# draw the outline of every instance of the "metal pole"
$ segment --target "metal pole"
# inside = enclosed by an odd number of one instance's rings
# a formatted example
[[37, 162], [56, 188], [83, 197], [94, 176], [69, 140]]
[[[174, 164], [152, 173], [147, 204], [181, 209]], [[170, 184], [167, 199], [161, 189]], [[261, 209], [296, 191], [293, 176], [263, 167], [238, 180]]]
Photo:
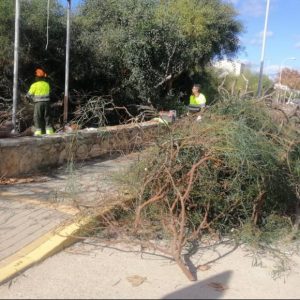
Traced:
[[66, 47], [66, 54], [65, 73], [65, 83], [64, 102], [64, 114], [63, 118], [65, 124], [66, 123], [68, 118], [68, 113], [69, 93], [69, 68], [70, 48], [70, 24], [71, 4], [71, 0], [67, 0], [68, 4], [67, 11], [67, 28]]
[[270, 0], [267, 0], [266, 14], [265, 19], [264, 31], [263, 36], [263, 42], [261, 56], [260, 70], [258, 86], [258, 97], [262, 96], [261, 95], [262, 89], [262, 81], [264, 64], [265, 48], [266, 43], [266, 39], [268, 24], [269, 12], [270, 4]]
[[19, 30], [20, 10], [20, 0], [16, 0], [15, 3], [15, 31], [14, 52], [14, 68], [13, 89], [13, 103], [12, 118], [12, 122], [14, 127], [14, 131], [16, 131], [16, 114], [17, 110], [18, 90], [18, 79], [19, 59]]

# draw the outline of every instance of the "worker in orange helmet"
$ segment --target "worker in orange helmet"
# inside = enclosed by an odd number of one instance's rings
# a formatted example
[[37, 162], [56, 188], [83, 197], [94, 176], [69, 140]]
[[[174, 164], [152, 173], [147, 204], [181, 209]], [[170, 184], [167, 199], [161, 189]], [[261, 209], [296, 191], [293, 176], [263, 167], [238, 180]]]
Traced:
[[49, 82], [45, 79], [47, 78], [47, 74], [42, 68], [36, 68], [35, 73], [36, 80], [31, 86], [27, 94], [27, 96], [31, 98], [34, 103], [34, 123], [35, 129], [34, 136], [40, 136], [43, 134], [52, 134], [54, 133], [53, 129], [51, 125], [50, 116], [50, 87]]

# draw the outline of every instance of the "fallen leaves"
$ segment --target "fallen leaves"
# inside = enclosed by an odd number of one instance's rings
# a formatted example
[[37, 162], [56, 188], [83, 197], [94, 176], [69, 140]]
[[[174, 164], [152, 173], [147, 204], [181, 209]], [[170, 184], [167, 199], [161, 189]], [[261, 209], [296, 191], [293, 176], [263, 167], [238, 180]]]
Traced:
[[142, 277], [138, 275], [134, 275], [134, 276], [127, 277], [127, 280], [131, 283], [133, 287], [137, 287], [144, 283], [147, 279], [147, 277]]
[[199, 265], [197, 268], [197, 270], [203, 271], [207, 271], [212, 268], [208, 265]]

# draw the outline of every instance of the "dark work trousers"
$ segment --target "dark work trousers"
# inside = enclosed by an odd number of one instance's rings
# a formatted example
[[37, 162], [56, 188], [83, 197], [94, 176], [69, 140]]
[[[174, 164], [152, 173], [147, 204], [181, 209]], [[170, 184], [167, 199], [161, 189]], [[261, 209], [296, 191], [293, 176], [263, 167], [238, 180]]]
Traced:
[[39, 102], [35, 102], [34, 105], [34, 125], [36, 130], [41, 128], [43, 135], [46, 131], [46, 127], [51, 127], [50, 108], [50, 102], [48, 101], [41, 102], [43, 101]]

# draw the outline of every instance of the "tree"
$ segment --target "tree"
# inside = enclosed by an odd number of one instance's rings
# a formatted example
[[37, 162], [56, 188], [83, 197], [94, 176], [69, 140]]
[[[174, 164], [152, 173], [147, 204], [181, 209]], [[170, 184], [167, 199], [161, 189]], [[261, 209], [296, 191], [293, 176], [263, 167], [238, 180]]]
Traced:
[[[70, 73], [70, 89], [78, 90], [112, 96], [116, 104], [129, 105], [134, 104], [149, 103], [164, 109], [170, 102], [174, 108], [174, 102], [181, 92], [189, 93], [193, 81], [201, 79], [205, 76], [204, 67], [213, 57], [234, 56], [239, 48], [238, 34], [242, 31], [242, 25], [236, 18], [236, 13], [233, 6], [220, 0], [168, 0], [164, 1], [152, 0], [84, 0], [74, 15], [72, 22]], [[65, 53], [65, 14], [58, 0], [51, 0], [49, 48], [45, 50], [46, 40], [47, 0], [22, 0], [20, 38], [20, 89], [25, 92], [33, 78], [33, 68], [40, 65], [48, 70], [57, 99], [63, 90]], [[0, 77], [12, 81], [14, 7], [11, 0], [2, 0], [0, 16], [0, 39], [1, 43], [0, 64]], [[11, 95], [11, 91], [5, 91], [0, 89], [0, 94]]]
[[[48, 50], [45, 49], [46, 43], [47, 7], [47, 0], [23, 0], [21, 3], [20, 28], [19, 78], [21, 90], [25, 92], [33, 78], [33, 71], [36, 66], [41, 66], [45, 68], [52, 78], [62, 82], [64, 66], [64, 54], [65, 36], [64, 13], [61, 6], [57, 0], [51, 1], [50, 14], [50, 24], [49, 45]], [[0, 77], [2, 81], [11, 82], [12, 78], [13, 64], [13, 49], [14, 27], [14, 5], [12, 0], [1, 0], [0, 9]], [[0, 94], [7, 96], [11, 93], [10, 89], [5, 91], [10, 84], [0, 87]], [[54, 89], [58, 85], [54, 83]]]
[[[237, 75], [229, 74], [225, 77], [225, 80], [223, 79], [224, 77], [219, 79], [220, 84], [224, 80], [223, 87], [228, 91], [233, 94], [240, 95], [246, 94], [250, 96], [255, 96], [258, 88], [259, 74], [250, 70], [251, 69], [247, 69], [243, 71], [243, 75], [235, 76]], [[264, 75], [262, 81], [262, 90], [267, 93], [272, 90], [274, 84], [272, 80], [266, 75]], [[217, 74], [221, 72], [219, 71], [215, 71]]]
[[13, 32], [8, 28], [13, 28], [13, 1], [6, 0], [2, 0], [0, 4], [0, 66], [3, 66], [6, 62], [7, 64], [7, 58], [12, 52], [11, 44], [13, 37]]
[[[281, 84], [285, 85], [292, 89], [300, 90], [300, 72], [297, 70], [286, 68], [285, 67], [282, 71], [281, 80]], [[278, 74], [277, 81], [278, 83], [280, 79], [280, 74]]]
[[9, 28], [13, 28], [13, 1], [5, 0], [0, 2], [0, 96], [7, 98], [10, 93], [9, 82], [6, 75], [10, 73], [11, 60], [13, 53], [13, 45], [12, 47], [13, 33]]
[[[98, 87], [104, 88], [113, 87], [119, 98], [126, 99], [126, 101], [150, 102], [156, 105], [163, 102], [166, 96], [172, 91], [178, 92], [177, 84], [179, 79], [201, 71], [207, 62], [215, 56], [234, 55], [238, 49], [238, 34], [242, 30], [242, 26], [236, 19], [236, 13], [231, 5], [225, 4], [219, 0], [178, 0], [172, 1], [136, 0], [121, 1], [111, 0], [96, 1], [92, 0], [86, 0], [82, 5], [76, 21], [81, 32], [78, 38], [79, 43], [93, 52], [92, 59], [88, 65], [92, 74], [103, 81], [98, 80]], [[97, 88], [97, 83], [92, 85]]]

